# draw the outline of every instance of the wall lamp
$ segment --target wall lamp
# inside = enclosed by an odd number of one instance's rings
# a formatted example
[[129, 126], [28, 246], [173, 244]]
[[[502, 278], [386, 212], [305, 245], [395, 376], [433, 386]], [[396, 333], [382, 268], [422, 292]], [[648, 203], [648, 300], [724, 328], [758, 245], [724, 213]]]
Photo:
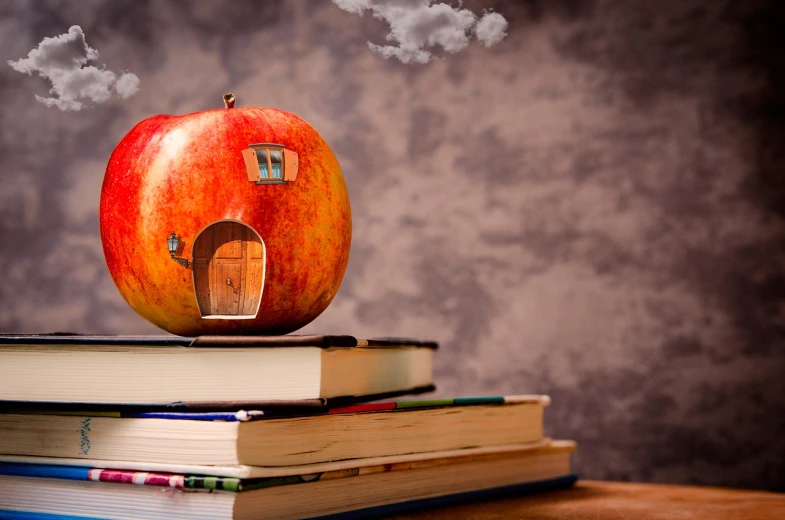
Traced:
[[187, 259], [178, 257], [175, 256], [180, 246], [181, 240], [179, 236], [173, 231], [171, 235], [167, 239], [167, 243], [169, 252], [172, 259], [176, 261], [185, 268], [189, 268], [189, 263]]

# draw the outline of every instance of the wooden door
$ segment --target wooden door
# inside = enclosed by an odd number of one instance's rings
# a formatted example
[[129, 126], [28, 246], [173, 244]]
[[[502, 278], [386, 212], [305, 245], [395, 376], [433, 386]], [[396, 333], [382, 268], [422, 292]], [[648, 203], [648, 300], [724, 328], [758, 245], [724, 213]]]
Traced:
[[197, 238], [193, 250], [194, 285], [198, 304], [203, 317], [212, 316], [227, 316], [252, 318], [256, 315], [263, 289], [265, 256], [263, 244], [255, 232], [243, 224], [234, 222], [217, 222], [204, 230]]

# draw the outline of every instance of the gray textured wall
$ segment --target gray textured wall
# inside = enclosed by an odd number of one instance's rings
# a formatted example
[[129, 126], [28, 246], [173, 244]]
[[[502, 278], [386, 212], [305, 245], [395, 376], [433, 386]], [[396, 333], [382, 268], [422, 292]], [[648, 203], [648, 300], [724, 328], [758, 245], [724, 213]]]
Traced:
[[0, 58], [21, 59], [42, 40], [78, 24], [111, 70], [131, 69], [142, 81], [138, 95], [68, 114], [36, 103], [32, 94], [46, 95], [47, 83], [0, 66], [0, 331], [19, 332], [66, 330], [90, 333], [158, 333], [123, 302], [105, 269], [98, 233], [97, 206], [105, 162], [117, 142], [137, 121], [157, 113], [182, 113], [220, 106], [223, 92], [234, 91], [240, 105], [276, 106], [300, 114], [320, 131], [340, 159], [352, 198], [354, 236], [347, 276], [331, 307], [302, 332], [350, 333], [361, 336], [398, 335], [437, 339], [442, 345], [435, 370], [440, 395], [548, 392], [555, 400], [547, 415], [549, 434], [579, 440], [578, 469], [584, 477], [717, 484], [785, 490], [785, 187], [783, 180], [785, 125], [785, 18], [781, 2], [649, 1], [512, 1], [465, 2], [475, 11], [492, 6], [510, 21], [509, 36], [493, 49], [477, 45], [424, 66], [388, 61], [369, 51], [365, 40], [384, 43], [385, 27], [380, 21], [343, 12], [330, 2], [43, 1], [0, 3]]

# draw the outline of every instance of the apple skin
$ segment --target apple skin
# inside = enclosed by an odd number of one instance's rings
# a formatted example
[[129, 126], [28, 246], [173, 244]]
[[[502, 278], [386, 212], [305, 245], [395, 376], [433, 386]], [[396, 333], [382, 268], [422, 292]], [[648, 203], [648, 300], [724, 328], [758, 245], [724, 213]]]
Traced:
[[[337, 158], [312, 126], [294, 114], [272, 108], [240, 107], [209, 110], [180, 116], [156, 115], [139, 123], [118, 143], [107, 164], [100, 200], [100, 232], [107, 267], [121, 295], [136, 312], [155, 325], [171, 333], [186, 336], [217, 334], [284, 334], [305, 326], [327, 308], [338, 290], [348, 262], [351, 238], [351, 212], [346, 185]], [[259, 311], [254, 319], [203, 319], [195, 295], [192, 271], [171, 260], [165, 239], [175, 230], [184, 243], [177, 255], [191, 260], [194, 241], [203, 229], [221, 219], [242, 222], [260, 234], [266, 248], [265, 278]], [[299, 154], [299, 171], [295, 181], [282, 184], [258, 185], [248, 180], [241, 152], [252, 143], [279, 143]]]

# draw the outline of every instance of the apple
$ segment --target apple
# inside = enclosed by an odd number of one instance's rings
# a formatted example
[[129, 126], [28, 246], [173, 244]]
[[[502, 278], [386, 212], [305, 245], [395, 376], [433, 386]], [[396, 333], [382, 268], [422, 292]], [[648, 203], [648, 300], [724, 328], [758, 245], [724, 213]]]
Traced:
[[225, 95], [225, 107], [178, 116], [156, 115], [140, 122], [118, 143], [108, 162], [101, 191], [100, 210], [100, 232], [107, 267], [121, 295], [137, 313], [160, 328], [177, 335], [192, 336], [212, 334], [285, 334], [308, 324], [327, 308], [338, 290], [348, 262], [351, 238], [351, 213], [347, 189], [339, 163], [326, 142], [310, 124], [292, 113], [272, 108], [234, 107], [234, 95]]

